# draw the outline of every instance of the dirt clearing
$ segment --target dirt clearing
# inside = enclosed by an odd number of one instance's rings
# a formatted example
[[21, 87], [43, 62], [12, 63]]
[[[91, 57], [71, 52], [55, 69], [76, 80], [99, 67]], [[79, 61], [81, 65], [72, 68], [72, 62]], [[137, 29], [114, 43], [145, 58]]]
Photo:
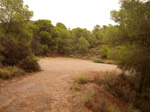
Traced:
[[70, 85], [72, 82], [75, 75], [98, 71], [108, 71], [117, 70], [115, 65], [103, 64], [94, 63], [90, 61], [68, 58], [58, 57], [56, 58], [44, 58], [39, 61], [42, 71], [35, 73], [29, 74], [25, 76], [17, 77], [10, 80], [6, 80], [4, 81], [0, 80], [0, 112], [73, 112], [72, 94], [70, 89]]

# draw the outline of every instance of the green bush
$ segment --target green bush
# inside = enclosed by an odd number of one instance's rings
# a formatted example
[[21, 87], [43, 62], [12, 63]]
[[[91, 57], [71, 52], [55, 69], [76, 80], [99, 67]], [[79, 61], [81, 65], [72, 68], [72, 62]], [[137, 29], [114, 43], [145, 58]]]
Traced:
[[109, 52], [110, 54], [110, 49], [105, 45], [101, 48], [100, 52], [101, 50], [101, 57], [104, 58], [108, 58]]
[[24, 59], [28, 56], [32, 54], [32, 52], [29, 45], [24, 42], [15, 40], [13, 37], [4, 37], [6, 38], [2, 37], [4, 38], [0, 38], [0, 45], [4, 47], [2, 48], [4, 49], [0, 50], [0, 55], [1, 55], [0, 57], [3, 57], [1, 61], [3, 65], [13, 66], [18, 64], [19, 62], [20, 61]]
[[[28, 72], [36, 71], [40, 68], [36, 58], [32, 55], [32, 51], [29, 45], [29, 44], [26, 43], [22, 41], [18, 41], [12, 37], [4, 37], [6, 38], [2, 37], [4, 38], [0, 38], [0, 46], [4, 47], [2, 48], [0, 48], [0, 63], [2, 63], [2, 65], [7, 66], [18, 66], [20, 68]], [[12, 76], [6, 75], [7, 73], [8, 75], [7, 70], [2, 72], [2, 77], [7, 78], [11, 77]], [[16, 72], [18, 69], [19, 68], [14, 68], [12, 69], [17, 69]], [[10, 67], [9, 68], [9, 69], [7, 68], [9, 72]], [[16, 74], [15, 72], [14, 74]], [[12, 73], [11, 75], [13, 75]]]
[[37, 71], [41, 68], [40, 67], [38, 63], [38, 60], [36, 59], [34, 55], [31, 55], [21, 61], [19, 62], [18, 66], [23, 69], [27, 72], [30, 72]]

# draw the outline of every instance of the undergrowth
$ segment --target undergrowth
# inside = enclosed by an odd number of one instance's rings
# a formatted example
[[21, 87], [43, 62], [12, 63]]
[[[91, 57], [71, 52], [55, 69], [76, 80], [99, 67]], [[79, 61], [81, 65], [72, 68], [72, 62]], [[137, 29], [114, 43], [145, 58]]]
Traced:
[[[150, 109], [148, 105], [150, 105], [149, 100], [150, 102], [150, 99], [148, 99], [149, 95], [150, 94], [146, 93], [145, 96], [147, 99], [146, 99], [143, 97], [140, 98], [142, 99], [137, 99], [137, 87], [138, 77], [132, 76], [132, 79], [131, 76], [126, 76], [124, 74], [122, 78], [122, 75], [120, 76], [116, 75], [118, 74], [113, 73], [107, 73], [109, 74], [105, 74], [104, 77], [101, 77], [97, 79], [98, 84], [102, 86], [103, 86], [104, 89], [109, 92], [116, 97], [121, 99], [125, 101], [128, 105], [129, 104], [133, 105], [133, 107], [139, 109], [139, 110], [136, 110], [134, 108], [134, 111], [131, 109], [133, 108], [128, 108], [130, 109], [126, 112], [136, 112], [140, 112], [138, 111], [141, 110], [142, 112], [146, 112], [150, 111]], [[145, 89], [147, 88], [144, 89], [146, 90], [149, 88]]]
[[[78, 90], [80, 84], [85, 84], [89, 82], [91, 83], [95, 83], [96, 85], [100, 86], [101, 89], [99, 93], [95, 93], [95, 91], [85, 91], [83, 95], [83, 105], [87, 108], [95, 112], [136, 112], [150, 112], [150, 107], [149, 109], [150, 102], [150, 98], [149, 91], [150, 93], [150, 88], [144, 88], [142, 97], [140, 98], [142, 99], [137, 100], [137, 87], [138, 77], [132, 76], [126, 76], [123, 71], [120, 75], [119, 75], [114, 72], [109, 72], [102, 76], [96, 76], [92, 81], [87, 77], [85, 75], [81, 75], [76, 77], [75, 76], [74, 83], [78, 84], [76, 87], [76, 84], [73, 88], [73, 89]], [[119, 106], [118, 104], [114, 104], [112, 101], [108, 101], [111, 99], [109, 99], [105, 96], [105, 92], [101, 92], [103, 91], [106, 91], [112, 95], [120, 101], [126, 102], [125, 103], [124, 108], [120, 107]], [[99, 94], [101, 94], [100, 98], [99, 95]]]
[[15, 76], [19, 75], [23, 75], [25, 73], [24, 70], [21, 69], [15, 66], [7, 66], [9, 67], [1, 68], [0, 71], [0, 78], [4, 79], [8, 79]]

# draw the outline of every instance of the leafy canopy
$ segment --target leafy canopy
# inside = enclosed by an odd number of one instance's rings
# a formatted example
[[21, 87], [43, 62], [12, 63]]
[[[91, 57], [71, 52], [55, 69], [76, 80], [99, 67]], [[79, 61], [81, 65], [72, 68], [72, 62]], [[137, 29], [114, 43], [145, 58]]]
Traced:
[[139, 89], [139, 94], [143, 93], [142, 92], [142, 88], [144, 83], [145, 78], [149, 76], [150, 69], [150, 31], [150, 1], [136, 0], [122, 0], [120, 1], [121, 5], [121, 9], [118, 11], [115, 10], [111, 12], [111, 17], [114, 21], [118, 23], [118, 25], [109, 27], [107, 30], [108, 30], [104, 39], [105, 41], [110, 43], [116, 47], [113, 52], [114, 56], [113, 55], [114, 58], [118, 63], [121, 68], [129, 70], [130, 69], [135, 69], [140, 75], [141, 73], [141, 77]]

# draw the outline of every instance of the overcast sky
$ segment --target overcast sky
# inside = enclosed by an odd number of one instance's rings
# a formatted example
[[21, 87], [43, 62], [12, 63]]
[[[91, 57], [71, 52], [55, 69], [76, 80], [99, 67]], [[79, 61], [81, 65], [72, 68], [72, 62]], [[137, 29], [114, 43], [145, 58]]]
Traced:
[[61, 22], [65, 24], [67, 28], [77, 28], [75, 27], [87, 28], [88, 30], [92, 30], [96, 24], [100, 25], [100, 26], [104, 25], [113, 24], [115, 23], [110, 19], [110, 11], [116, 9], [114, 10], [118, 10], [119, 8], [118, 0], [24, 0], [24, 3], [28, 5], [30, 10], [34, 11], [34, 15], [32, 19], [33, 20], [43, 19], [47, 19], [51, 20], [52, 24], [55, 25], [56, 25], [57, 22]]

